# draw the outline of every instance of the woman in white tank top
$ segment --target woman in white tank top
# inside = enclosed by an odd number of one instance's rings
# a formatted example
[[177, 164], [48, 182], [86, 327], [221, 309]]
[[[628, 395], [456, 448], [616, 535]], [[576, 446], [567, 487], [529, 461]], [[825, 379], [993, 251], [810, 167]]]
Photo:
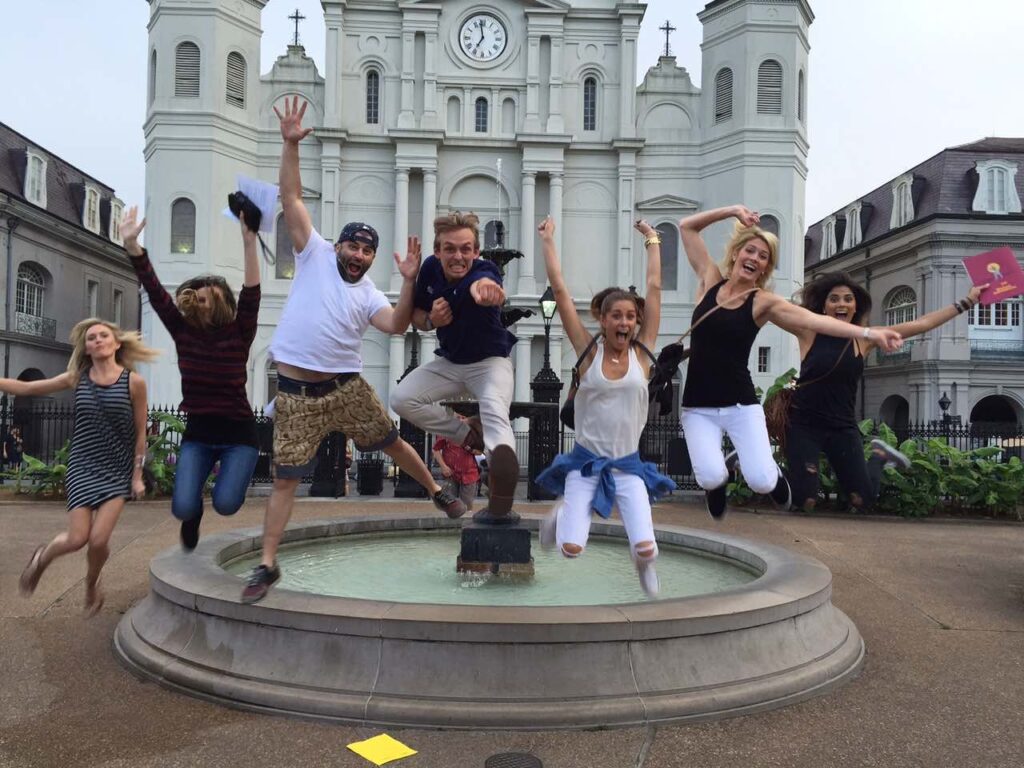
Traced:
[[561, 455], [536, 479], [539, 484], [564, 497], [541, 526], [541, 545], [549, 549], [557, 545], [564, 557], [575, 558], [582, 554], [588, 538], [592, 511], [609, 518], [613, 506], [617, 506], [625, 527], [642, 588], [652, 598], [659, 590], [654, 563], [658, 553], [651, 513], [651, 500], [675, 487], [670, 479], [657, 473], [656, 466], [639, 458], [639, 439], [648, 414], [648, 387], [650, 358], [646, 352], [637, 353], [639, 344], [649, 349], [656, 341], [660, 317], [661, 293], [660, 238], [647, 221], [637, 221], [635, 227], [644, 237], [647, 255], [646, 300], [616, 287], [596, 294], [590, 308], [601, 329], [595, 338], [583, 325], [564, 280], [554, 242], [555, 224], [549, 216], [539, 226], [548, 276], [565, 331], [580, 358], [580, 383], [575, 398], [576, 447], [571, 453]]

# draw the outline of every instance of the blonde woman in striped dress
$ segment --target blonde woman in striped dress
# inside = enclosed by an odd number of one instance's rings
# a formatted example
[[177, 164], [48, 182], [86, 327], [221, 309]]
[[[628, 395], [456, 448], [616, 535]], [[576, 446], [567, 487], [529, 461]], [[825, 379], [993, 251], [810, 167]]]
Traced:
[[132, 374], [135, 363], [154, 359], [158, 352], [143, 345], [137, 333], [127, 332], [104, 320], [90, 318], [77, 323], [69, 336], [74, 349], [66, 372], [51, 379], [29, 382], [0, 378], [0, 391], [19, 396], [43, 396], [71, 388], [75, 393], [75, 416], [66, 481], [69, 517], [68, 528], [47, 544], [36, 548], [22, 574], [19, 585], [23, 596], [32, 594], [44, 570], [56, 558], [88, 546], [85, 605], [87, 615], [94, 615], [104, 603], [99, 583], [100, 572], [109, 556], [109, 540], [126, 500], [144, 495], [142, 469], [145, 459], [147, 412], [146, 384], [140, 376]]

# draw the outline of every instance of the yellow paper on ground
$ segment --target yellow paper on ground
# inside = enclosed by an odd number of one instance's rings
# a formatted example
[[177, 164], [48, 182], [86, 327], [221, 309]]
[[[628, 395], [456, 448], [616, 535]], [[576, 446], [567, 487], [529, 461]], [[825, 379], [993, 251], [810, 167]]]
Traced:
[[381, 766], [393, 761], [417, 754], [416, 750], [412, 749], [388, 735], [382, 734], [366, 740], [349, 744], [347, 748], [376, 765]]

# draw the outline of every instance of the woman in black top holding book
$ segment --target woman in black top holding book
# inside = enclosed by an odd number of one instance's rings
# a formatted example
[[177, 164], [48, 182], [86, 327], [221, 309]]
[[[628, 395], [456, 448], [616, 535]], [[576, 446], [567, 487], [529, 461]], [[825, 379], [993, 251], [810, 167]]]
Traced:
[[[777, 262], [778, 241], [774, 235], [759, 228], [759, 215], [741, 205], [705, 211], [683, 219], [679, 224], [684, 248], [701, 286], [693, 318], [692, 344], [683, 396], [681, 420], [697, 482], [706, 491], [709, 514], [718, 519], [724, 516], [730, 470], [722, 453], [722, 435], [731, 437], [745, 480], [755, 492], [769, 494], [778, 506], [790, 505], [790, 489], [772, 454], [763, 409], [758, 401], [748, 367], [751, 346], [762, 325], [769, 321], [791, 332], [827, 333], [847, 338], [870, 338], [886, 349], [897, 349], [902, 342], [898, 333], [888, 329], [862, 328], [811, 312], [766, 289]], [[738, 220], [721, 268], [712, 261], [700, 232], [710, 224], [730, 218]]]
[[[871, 457], [865, 461], [863, 442], [854, 412], [857, 390], [863, 371], [865, 357], [876, 345], [870, 338], [842, 339], [803, 329], [796, 331], [802, 361], [798, 381], [803, 383], [793, 394], [786, 433], [786, 457], [794, 507], [810, 511], [817, 501], [819, 486], [819, 457], [824, 452], [854, 508], [870, 507], [877, 499], [883, 469], [887, 464], [907, 468], [910, 462], [901, 452], [879, 439], [871, 440]], [[824, 273], [802, 289], [801, 305], [811, 311], [859, 327], [869, 317], [872, 304], [870, 295], [846, 273]], [[985, 286], [974, 286], [963, 300], [914, 320], [888, 327], [905, 338], [924, 333], [945, 323], [974, 306]]]

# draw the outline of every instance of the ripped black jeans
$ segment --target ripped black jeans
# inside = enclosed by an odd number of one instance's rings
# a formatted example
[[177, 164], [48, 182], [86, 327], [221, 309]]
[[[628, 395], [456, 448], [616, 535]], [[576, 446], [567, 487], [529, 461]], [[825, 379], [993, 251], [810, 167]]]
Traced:
[[812, 426], [790, 423], [786, 435], [787, 476], [792, 490], [792, 505], [796, 508], [811, 509], [817, 501], [820, 486], [819, 471], [820, 454], [824, 453], [833, 469], [840, 485], [856, 508], [867, 508], [874, 504], [878, 496], [885, 459], [874, 454], [866, 461], [864, 457], [864, 443], [859, 429], [855, 426], [841, 428]]

